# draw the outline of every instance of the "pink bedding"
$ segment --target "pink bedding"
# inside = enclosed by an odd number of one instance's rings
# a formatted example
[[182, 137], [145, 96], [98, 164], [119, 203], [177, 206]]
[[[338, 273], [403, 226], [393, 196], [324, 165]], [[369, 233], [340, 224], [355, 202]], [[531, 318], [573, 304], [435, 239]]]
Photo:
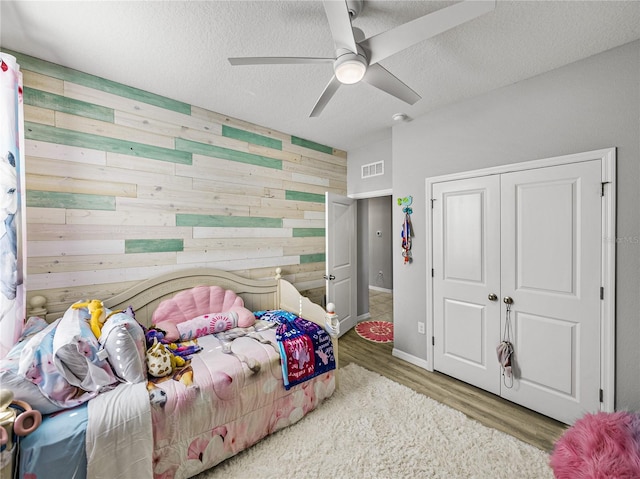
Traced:
[[258, 339], [240, 336], [231, 343], [232, 354], [224, 354], [221, 341], [211, 335], [197, 339], [203, 350], [192, 357], [193, 383], [190, 387], [174, 380], [167, 380], [157, 385], [156, 397], [160, 397], [164, 405], [156, 404], [151, 407], [154, 441], [154, 478], [187, 478], [209, 468], [257, 442], [268, 434], [296, 422], [332, 394], [335, 388], [334, 370], [287, 390], [283, 387], [282, 370], [275, 338], [275, 328], [260, 332]]

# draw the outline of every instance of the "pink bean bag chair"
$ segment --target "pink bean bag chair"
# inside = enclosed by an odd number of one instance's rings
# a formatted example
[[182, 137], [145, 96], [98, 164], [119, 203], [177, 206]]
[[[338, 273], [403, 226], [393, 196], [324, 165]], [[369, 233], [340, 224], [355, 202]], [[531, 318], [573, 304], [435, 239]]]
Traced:
[[[222, 330], [219, 322], [217, 329], [212, 323], [224, 317], [225, 328], [234, 327], [249, 327], [255, 323], [255, 318], [252, 312], [245, 308], [242, 298], [232, 291], [218, 286], [198, 286], [178, 293], [172, 298], [161, 302], [152, 315], [152, 324], [166, 332], [166, 339], [173, 342], [180, 340], [180, 334], [178, 330], [178, 323], [182, 331], [190, 329], [189, 324], [194, 324], [192, 330], [196, 331], [196, 325], [201, 326], [203, 322], [211, 318], [212, 326], [209, 330], [210, 332]], [[200, 329], [198, 335], [207, 334], [204, 329]]]
[[550, 464], [557, 479], [640, 479], [640, 415], [623, 411], [612, 413], [605, 413], [587, 414], [566, 431], [556, 443], [550, 459]]

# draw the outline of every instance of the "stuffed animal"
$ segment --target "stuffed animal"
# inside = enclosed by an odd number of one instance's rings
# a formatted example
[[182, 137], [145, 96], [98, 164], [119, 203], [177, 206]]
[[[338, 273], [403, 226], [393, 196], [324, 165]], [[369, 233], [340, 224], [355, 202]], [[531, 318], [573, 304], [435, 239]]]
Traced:
[[107, 318], [102, 300], [93, 299], [85, 302], [72, 304], [73, 309], [87, 308], [91, 316], [89, 323], [92, 331], [96, 338], [100, 338], [102, 327]]

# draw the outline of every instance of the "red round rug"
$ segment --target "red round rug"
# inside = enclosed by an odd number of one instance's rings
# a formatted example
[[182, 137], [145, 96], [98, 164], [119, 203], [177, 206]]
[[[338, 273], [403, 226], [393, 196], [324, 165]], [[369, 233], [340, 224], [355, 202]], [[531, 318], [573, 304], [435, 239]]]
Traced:
[[380, 343], [386, 343], [393, 342], [393, 323], [385, 321], [365, 321], [357, 324], [355, 328], [357, 334], [363, 338], [370, 341]]

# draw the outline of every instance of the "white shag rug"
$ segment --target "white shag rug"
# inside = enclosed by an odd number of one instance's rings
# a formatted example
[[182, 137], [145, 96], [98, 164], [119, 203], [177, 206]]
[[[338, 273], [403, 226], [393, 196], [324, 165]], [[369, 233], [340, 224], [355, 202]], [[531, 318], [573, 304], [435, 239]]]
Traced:
[[548, 454], [509, 435], [484, 426], [461, 413], [399, 384], [351, 363], [339, 371], [339, 386], [334, 395], [297, 423], [270, 436], [248, 449], [196, 477], [200, 479], [317, 479], [332, 478], [357, 479], [410, 479], [414, 478], [445, 479], [528, 479], [553, 479]]

